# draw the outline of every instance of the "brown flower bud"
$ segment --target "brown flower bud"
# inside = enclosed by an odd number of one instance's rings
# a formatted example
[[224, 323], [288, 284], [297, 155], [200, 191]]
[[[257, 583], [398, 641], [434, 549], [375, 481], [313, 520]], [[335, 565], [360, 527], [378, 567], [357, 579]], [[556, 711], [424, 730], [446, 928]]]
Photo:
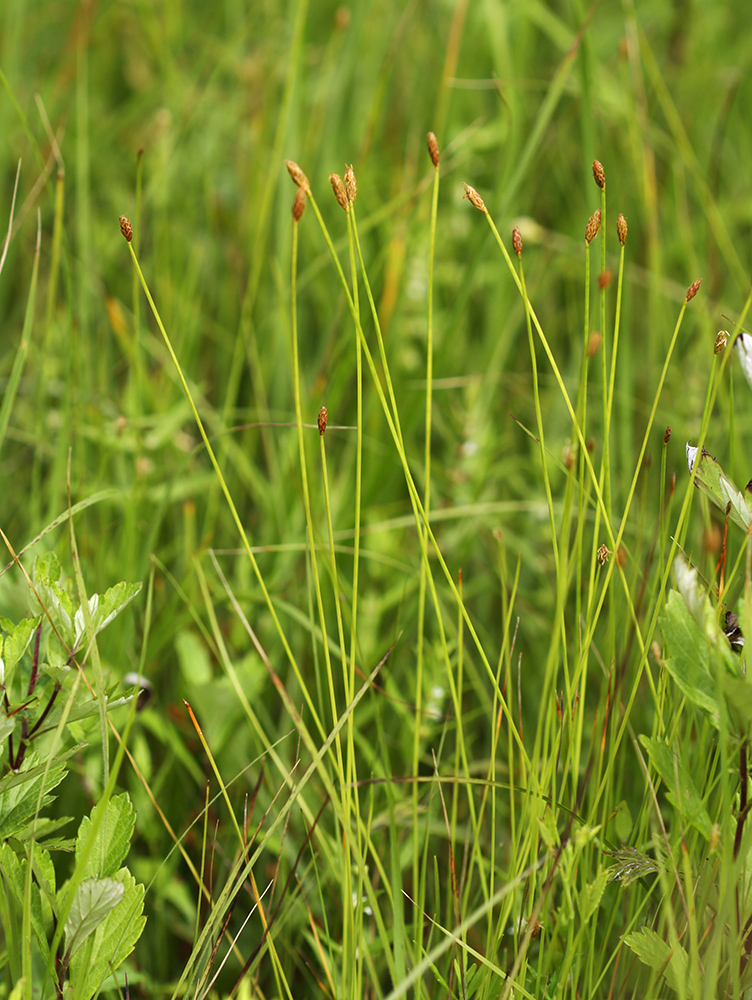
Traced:
[[702, 279], [696, 279], [689, 287], [687, 291], [685, 299], [685, 303], [688, 303], [691, 299], [695, 297], [699, 289]]
[[602, 342], [602, 337], [599, 331], [592, 331], [588, 339], [587, 352], [588, 357], [593, 357], [597, 352]]
[[605, 172], [602, 163], [597, 159], [593, 161], [592, 168], [595, 181], [598, 187], [602, 190], [605, 188]]
[[592, 455], [594, 453], [596, 445], [595, 439], [591, 437], [587, 439], [586, 444], [587, 449], [588, 453]]
[[483, 200], [476, 190], [471, 186], [463, 182], [463, 187], [465, 191], [465, 195], [462, 197], [469, 200], [474, 207], [483, 213], [487, 213], [487, 210], [483, 201]]
[[627, 221], [622, 214], [616, 221], [616, 233], [622, 246], [627, 242]]
[[601, 209], [597, 209], [590, 218], [586, 228], [585, 238], [588, 245], [594, 240], [598, 233], [601, 222]]
[[671, 429], [670, 425], [667, 425], [664, 435], [663, 441], [664, 445], [668, 445], [671, 435]]
[[322, 406], [319, 412], [318, 417], [318, 427], [320, 436], [323, 436], [326, 430], [328, 417], [327, 408], [324, 406]]
[[298, 188], [296, 192], [293, 204], [292, 213], [294, 221], [297, 223], [301, 218], [306, 206], [306, 191], [302, 188]]
[[307, 192], [310, 192], [310, 184], [305, 174], [295, 161], [286, 160], [285, 163], [289, 173], [294, 183], [300, 188]]
[[521, 235], [519, 229], [515, 226], [512, 231], [512, 242], [514, 251], [519, 258], [521, 256], [523, 244]]
[[724, 351], [728, 343], [729, 335], [727, 331], [721, 329], [718, 333], [715, 339], [714, 346], [714, 354], [718, 354]]
[[597, 557], [599, 565], [603, 566], [611, 554], [610, 550], [609, 550], [605, 544], [602, 544], [597, 551]]
[[345, 186], [341, 178], [337, 173], [331, 173], [329, 179], [335, 196], [340, 206], [347, 212], [349, 208]]
[[344, 180], [348, 202], [353, 203], [357, 195], [357, 186], [354, 171], [352, 165], [348, 165], [346, 169]]
[[123, 214], [119, 218], [121, 233], [128, 243], [131, 243], [133, 236], [133, 230], [130, 221]]
[[598, 286], [600, 290], [606, 289], [611, 282], [613, 277], [613, 271], [607, 269], [599, 274], [598, 279]]
[[438, 167], [440, 158], [439, 146], [437, 138], [433, 132], [427, 132], [427, 141], [429, 154], [434, 167]]
[[617, 561], [620, 568], [624, 568], [627, 562], [627, 551], [624, 546], [620, 546], [617, 550], [616, 555]]

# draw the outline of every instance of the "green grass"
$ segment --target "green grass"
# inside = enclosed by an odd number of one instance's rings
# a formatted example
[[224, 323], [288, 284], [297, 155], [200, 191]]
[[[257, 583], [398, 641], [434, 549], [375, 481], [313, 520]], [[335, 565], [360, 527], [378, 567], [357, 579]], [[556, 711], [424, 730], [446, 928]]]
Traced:
[[[740, 487], [749, 479], [752, 407], [734, 353], [712, 354], [718, 329], [734, 333], [749, 295], [749, 49], [744, 13], [726, 6], [490, 4], [158, 4], [117, 0], [101, 5], [9, 1], [0, 12], [1, 203], [10, 214], [19, 159], [12, 237], [1, 273], [0, 527], [30, 574], [34, 556], [55, 551], [74, 602], [124, 580], [145, 582], [139, 597], [92, 643], [96, 623], [85, 619], [84, 675], [45, 673], [38, 702], [24, 706], [33, 646], [15, 669], [3, 718], [36, 719], [55, 678], [63, 680], [54, 728], [30, 742], [44, 760], [75, 747], [55, 802], [35, 804], [41, 844], [45, 819], [73, 818], [55, 834], [68, 846], [95, 803], [127, 790], [137, 813], [127, 866], [145, 891], [146, 931], [115, 977], [137, 997], [254, 995], [288, 997], [744, 997], [752, 987], [743, 927], [749, 915], [746, 735], [752, 715], [746, 681], [716, 628], [725, 607], [752, 623], [745, 533], [730, 523], [721, 575], [724, 518], [688, 474], [684, 442], [703, 443]], [[0, 996], [40, 996], [46, 966], [29, 932], [40, 875], [24, 862], [38, 837], [14, 830], [0, 856]], [[0, 615], [14, 622], [41, 609], [15, 563], [0, 578]], [[679, 545], [697, 567], [711, 599], [669, 597]], [[131, 671], [148, 677], [154, 696], [142, 713], [106, 705]], [[51, 850], [59, 887], [87, 875], [80, 850]], [[353, 163], [358, 196], [343, 213], [327, 179]], [[296, 223], [286, 158], [298, 163], [311, 184], [304, 213]], [[588, 247], [585, 225], [598, 207], [605, 225]], [[44, 627], [43, 662], [63, 650]], [[439, 137], [439, 170], [425, 148], [429, 129]], [[463, 182], [480, 193], [486, 213], [463, 199]], [[117, 229], [121, 213], [134, 225], [130, 250]], [[605, 165], [605, 192], [593, 183], [593, 159]], [[615, 233], [620, 212], [630, 227], [623, 248]], [[2, 727], [4, 778], [13, 759]], [[88, 697], [91, 716], [67, 718]], [[0, 783], [0, 832], [9, 801]]]

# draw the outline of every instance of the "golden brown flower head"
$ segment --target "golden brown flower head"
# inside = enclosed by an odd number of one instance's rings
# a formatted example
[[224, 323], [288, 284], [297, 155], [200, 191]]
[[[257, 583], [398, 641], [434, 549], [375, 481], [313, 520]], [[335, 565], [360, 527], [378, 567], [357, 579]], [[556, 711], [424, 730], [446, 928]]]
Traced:
[[427, 134], [427, 141], [429, 154], [434, 167], [438, 167], [440, 158], [440, 152], [437, 138], [434, 133], [429, 131]]
[[352, 165], [348, 165], [346, 169], [344, 180], [348, 203], [353, 203], [357, 195], [357, 186], [354, 171]]
[[727, 331], [721, 329], [718, 333], [715, 339], [714, 346], [714, 354], [718, 354], [724, 351], [728, 343], [729, 335]]
[[611, 282], [613, 278], [613, 273], [610, 269], [606, 269], [599, 274], [598, 279], [598, 286], [601, 291], [607, 288]]
[[471, 186], [463, 182], [463, 187], [465, 191], [465, 195], [463, 197], [469, 200], [473, 206], [480, 211], [487, 214], [487, 210], [483, 201], [483, 200], [476, 190]]
[[605, 189], [605, 185], [606, 181], [605, 176], [605, 172], [602, 164], [599, 160], [595, 159], [592, 165], [593, 174], [596, 184], [601, 190]]
[[605, 544], [602, 544], [597, 551], [597, 557], [599, 565], [602, 566], [605, 564], [611, 554], [610, 550], [609, 550]]
[[343, 210], [348, 211], [349, 207], [345, 186], [340, 176], [335, 173], [331, 173], [329, 179], [335, 196], [339, 204]]
[[133, 230], [130, 221], [123, 214], [119, 218], [121, 233], [128, 243], [131, 243], [133, 236]]
[[318, 417], [318, 427], [320, 435], [323, 436], [326, 430], [328, 417], [327, 408], [324, 406], [322, 406], [319, 412]]
[[601, 209], [597, 209], [590, 218], [586, 228], [585, 238], [588, 245], [594, 240], [598, 233], [601, 222]]
[[671, 436], [671, 429], [670, 425], [667, 425], [664, 435], [663, 441], [665, 446], [668, 444]]
[[689, 287], [686, 294], [685, 298], [685, 302], [688, 303], [691, 299], [695, 297], [699, 289], [702, 279], [696, 279]]
[[619, 214], [617, 221], [617, 235], [621, 246], [624, 247], [627, 235], [627, 223], [623, 214]]
[[523, 244], [521, 235], [518, 227], [514, 226], [512, 233], [512, 243], [514, 251], [519, 258], [521, 256]]
[[301, 218], [306, 206], [306, 191], [303, 187], [297, 189], [293, 204], [292, 213], [294, 221], [297, 223]]
[[310, 192], [310, 184], [305, 174], [296, 162], [291, 160], [286, 160], [285, 163], [289, 173], [294, 183], [306, 192]]

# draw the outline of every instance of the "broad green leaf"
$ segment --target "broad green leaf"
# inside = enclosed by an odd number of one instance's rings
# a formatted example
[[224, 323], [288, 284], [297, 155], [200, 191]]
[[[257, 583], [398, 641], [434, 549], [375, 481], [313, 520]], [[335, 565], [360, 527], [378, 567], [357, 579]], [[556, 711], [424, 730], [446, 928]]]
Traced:
[[608, 880], [609, 874], [606, 869], [601, 869], [593, 882], [586, 885], [579, 893], [579, 917], [584, 925], [600, 906], [601, 900]]
[[45, 764], [38, 764], [36, 753], [28, 753], [19, 773], [6, 775], [0, 782], [0, 840], [4, 840], [11, 836], [24, 834], [37, 811], [40, 788], [44, 779], [44, 792], [41, 802], [42, 809], [54, 799], [50, 791], [60, 783], [67, 772], [65, 760], [69, 753], [51, 764], [45, 778]]
[[689, 565], [681, 554], [675, 559], [674, 570], [678, 590], [692, 616], [709, 638], [716, 640], [720, 631], [717, 622], [715, 613], [705, 588], [701, 586], [696, 568]]
[[752, 496], [746, 492], [742, 492], [725, 474], [717, 461], [704, 449], [698, 458], [698, 449], [687, 444], [687, 459], [690, 473], [697, 463], [697, 469], [695, 481], [697, 485], [715, 505], [725, 512], [730, 503], [729, 519], [747, 532], [752, 524]]
[[702, 799], [687, 768], [681, 761], [677, 752], [672, 750], [666, 742], [658, 738], [640, 737], [640, 741], [647, 751], [651, 761], [667, 789], [667, 798], [677, 811], [685, 823], [694, 827], [706, 840], [710, 839], [712, 824]]
[[100, 823], [94, 842], [84, 869], [84, 878], [93, 877], [106, 878], [118, 872], [130, 846], [130, 841], [135, 823], [135, 812], [128, 794], [122, 793], [111, 798], [107, 804], [106, 816], [102, 817], [103, 805], [102, 801], [93, 807], [90, 817], [84, 817], [79, 828], [76, 844], [76, 863], [79, 863], [96, 821]]
[[33, 570], [33, 579], [36, 591], [44, 606], [55, 622], [61, 632], [63, 639], [69, 646], [73, 635], [73, 604], [70, 596], [58, 583], [61, 571], [59, 562], [53, 552], [35, 560]]
[[[134, 584], [122, 582], [106, 590], [104, 595], [94, 594], [89, 599], [89, 609], [95, 636], [104, 629], [135, 597], [141, 589], [141, 583]], [[73, 645], [75, 649], [79, 648], [83, 641], [86, 629], [84, 616], [80, 606], [76, 611], [74, 617], [74, 632]], [[91, 635], [87, 641], [91, 641]]]
[[99, 925], [86, 947], [79, 951], [71, 963], [70, 984], [79, 1000], [89, 1000], [100, 988], [111, 972], [115, 970], [132, 951], [143, 931], [146, 921], [143, 915], [144, 886], [137, 883], [128, 870], [123, 867], [110, 881], [116, 881], [123, 886], [123, 897]]
[[206, 685], [212, 681], [213, 673], [206, 647], [192, 631], [185, 629], [178, 633], [175, 639], [175, 645], [181, 672], [186, 682], [191, 685]]
[[89, 935], [93, 933], [122, 899], [124, 894], [124, 886], [122, 882], [111, 878], [98, 879], [90, 878], [82, 881], [79, 885], [65, 925], [65, 949], [67, 954], [74, 955]]
[[[18, 912], [18, 926], [20, 927], [21, 917], [25, 904], [25, 885], [28, 862], [26, 858], [20, 858], [6, 841], [0, 845], [0, 869], [4, 877], [5, 886], [9, 889]], [[31, 887], [31, 926], [46, 962], [49, 955], [49, 945], [45, 931], [40, 890], [38, 885], [32, 880]]]
[[41, 619], [41, 615], [34, 618], [24, 619], [19, 622], [6, 637], [3, 649], [3, 654], [6, 672], [10, 672], [24, 654]]
[[662, 662], [689, 701], [708, 712], [714, 725], [718, 725], [719, 707], [716, 695], [716, 686], [710, 672], [709, 641], [704, 631], [693, 617], [678, 592], [670, 591], [664, 613], [661, 619], [661, 628], [668, 655]]
[[662, 972], [668, 984], [676, 991], [683, 992], [685, 988], [688, 964], [688, 954], [680, 944], [674, 949], [654, 931], [648, 928], [643, 928], [639, 931], [633, 932], [624, 936], [623, 941], [637, 956], [645, 964], [657, 971]]

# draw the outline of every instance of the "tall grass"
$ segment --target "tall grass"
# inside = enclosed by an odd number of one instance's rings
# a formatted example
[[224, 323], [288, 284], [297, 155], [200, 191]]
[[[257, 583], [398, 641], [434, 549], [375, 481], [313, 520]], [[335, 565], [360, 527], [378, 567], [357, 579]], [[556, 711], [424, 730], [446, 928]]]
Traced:
[[[154, 683], [154, 699], [134, 722], [120, 775], [139, 816], [128, 867], [146, 885], [147, 930], [127, 966], [131, 995], [375, 996], [741, 995], [746, 986], [743, 922], [748, 830], [733, 848], [747, 790], [730, 724], [717, 729], [671, 680], [661, 623], [677, 552], [688, 552], [711, 586], [726, 559], [720, 600], [733, 610], [748, 581], [745, 540], [699, 497], [684, 460], [684, 440], [708, 447], [744, 483], [749, 425], [731, 354], [712, 355], [718, 326], [733, 328], [748, 291], [742, 252], [746, 222], [744, 83], [713, 68], [746, 64], [739, 24], [707, 9], [682, 22], [668, 4], [562, 13], [542, 6], [424, 10], [420, 5], [310, 9], [303, 1], [284, 11], [231, 3], [210, 11], [172, 7], [49, 8], [44, 28], [15, 3], [2, 12], [6, 205], [18, 156], [23, 155], [12, 240], [0, 282], [8, 333], [0, 360], [8, 381], [1, 416], [5, 532], [18, 551], [67, 510], [66, 465], [77, 502], [76, 540], [88, 591], [125, 579], [147, 579], [149, 596], [98, 640], [106, 685], [137, 669]], [[92, 749], [80, 751], [55, 814], [80, 816], [103, 791], [101, 726], [80, 728]], [[664, 742], [679, 775], [690, 774], [710, 826], [690, 819], [658, 763]], [[0, 582], [5, 616], [22, 614], [26, 585], [8, 571]], [[69, 535], [52, 528], [36, 549], [54, 548], [73, 574]], [[123, 211], [134, 224], [128, 253], [113, 221]], [[52, 31], [67, 39], [60, 55], [45, 55]], [[423, 148], [430, 128], [441, 148]]]

